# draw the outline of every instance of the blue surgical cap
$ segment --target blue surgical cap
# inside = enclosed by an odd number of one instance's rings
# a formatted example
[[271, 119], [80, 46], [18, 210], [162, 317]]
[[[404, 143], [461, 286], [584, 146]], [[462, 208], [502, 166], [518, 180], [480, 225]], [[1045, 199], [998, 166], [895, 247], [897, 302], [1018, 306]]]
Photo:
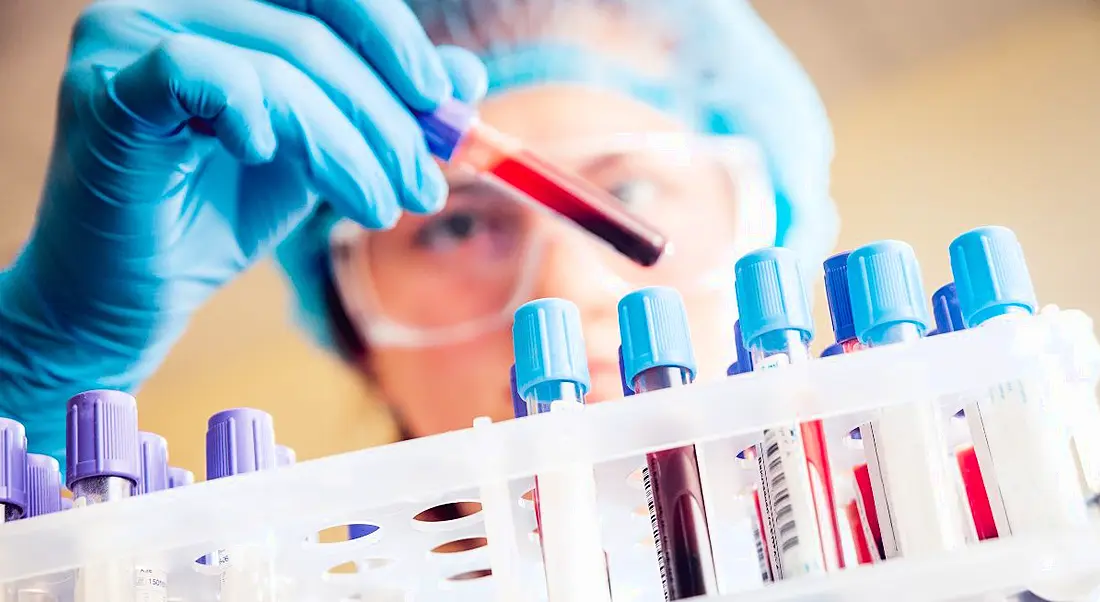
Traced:
[[[617, 90], [685, 119], [701, 133], [748, 136], [763, 147], [775, 191], [777, 245], [795, 249], [810, 268], [816, 268], [835, 243], [839, 222], [827, 185], [833, 149], [831, 131], [822, 102], [805, 72], [745, 0], [406, 0], [436, 43], [458, 45], [476, 53], [487, 63], [490, 95], [541, 83], [577, 83]], [[324, 283], [330, 278], [329, 233], [337, 217], [324, 206], [276, 249], [276, 258], [296, 295], [296, 319], [323, 347], [334, 348]], [[652, 37], [654, 46], [669, 56], [667, 67], [643, 72], [623, 58], [601, 50], [601, 40], [583, 39], [586, 10], [600, 11], [637, 27], [630, 29]]]

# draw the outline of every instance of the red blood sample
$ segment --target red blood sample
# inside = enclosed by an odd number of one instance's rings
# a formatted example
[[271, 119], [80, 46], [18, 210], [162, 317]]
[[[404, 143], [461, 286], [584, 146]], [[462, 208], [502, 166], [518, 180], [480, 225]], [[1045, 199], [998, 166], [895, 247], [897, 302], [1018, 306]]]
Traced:
[[667, 239], [652, 227], [628, 212], [605, 191], [573, 175], [564, 172], [529, 152], [521, 151], [511, 156], [506, 157], [491, 168], [490, 173], [554, 212], [563, 216], [609, 244], [618, 251], [640, 265], [647, 267], [654, 265], [667, 248]]
[[997, 537], [998, 533], [995, 523], [991, 506], [981, 473], [974, 448], [970, 446], [958, 451], [955, 455], [962, 478], [977, 536], [979, 540], [983, 540]]

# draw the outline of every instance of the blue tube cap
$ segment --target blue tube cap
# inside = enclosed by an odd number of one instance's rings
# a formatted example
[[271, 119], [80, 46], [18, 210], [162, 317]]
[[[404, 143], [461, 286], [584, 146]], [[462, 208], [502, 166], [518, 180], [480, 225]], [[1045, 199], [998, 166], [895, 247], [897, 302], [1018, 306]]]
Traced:
[[618, 305], [618, 314], [625, 382], [633, 383], [638, 374], [653, 367], [676, 367], [688, 370], [693, 378], [697, 369], [686, 312], [682, 297], [677, 290], [667, 287], [648, 287], [630, 293], [622, 298]]
[[753, 364], [751, 355], [745, 347], [740, 323], [740, 319], [734, 322], [734, 335], [735, 349], [737, 356], [737, 360], [727, 368], [727, 376], [732, 376], [752, 372], [753, 370]]
[[852, 310], [857, 335], [860, 341], [866, 343], [876, 329], [910, 322], [918, 326], [922, 336], [927, 332], [930, 320], [919, 265], [912, 247], [904, 242], [888, 240], [868, 244], [852, 252], [848, 260], [848, 276]]
[[822, 358], [829, 357], [837, 355], [844, 355], [844, 349], [842, 344], [838, 343], [834, 343], [828, 347], [821, 353], [820, 357]]
[[847, 264], [850, 253], [846, 251], [829, 257], [824, 263], [824, 279], [826, 296], [835, 340], [839, 342], [856, 338], [856, 330], [852, 311], [850, 294], [847, 274], [848, 270]]
[[757, 250], [744, 256], [735, 264], [735, 288], [744, 345], [749, 348], [758, 337], [777, 331], [794, 330], [802, 332], [806, 341], [813, 338], [813, 321], [801, 265], [795, 252], [786, 248], [773, 247]]
[[1034, 314], [1038, 304], [1022, 248], [1014, 232], [1008, 228], [997, 226], [987, 226], [971, 230], [957, 237], [949, 246], [950, 259], [961, 316], [966, 327], [975, 327], [989, 319], [1018, 308]]
[[531, 301], [521, 306], [514, 314], [513, 334], [516, 380], [516, 389], [521, 398], [525, 398], [532, 387], [549, 382], [571, 382], [580, 385], [585, 394], [590, 388], [590, 378], [579, 311], [576, 305], [563, 299], [549, 298]]
[[935, 335], [966, 329], [958, 302], [955, 284], [953, 282], [945, 285], [936, 290], [932, 296], [932, 308], [936, 329]]

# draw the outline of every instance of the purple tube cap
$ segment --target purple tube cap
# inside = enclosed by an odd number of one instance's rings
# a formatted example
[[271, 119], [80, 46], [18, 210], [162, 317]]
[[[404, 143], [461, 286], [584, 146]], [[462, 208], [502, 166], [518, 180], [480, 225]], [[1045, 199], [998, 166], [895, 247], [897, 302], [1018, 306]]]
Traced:
[[64, 510], [69, 510], [73, 509], [74, 504], [72, 499], [64, 497], [62, 497], [61, 502], [61, 508], [64, 512]]
[[32, 517], [57, 512], [63, 510], [63, 505], [61, 493], [61, 479], [59, 463], [53, 457], [37, 454], [27, 454], [27, 480], [28, 484], [26, 517]]
[[473, 125], [477, 117], [477, 113], [473, 107], [454, 99], [444, 100], [432, 113], [416, 113], [416, 118], [424, 134], [428, 149], [435, 156], [445, 161], [449, 161], [452, 157], [455, 150]]
[[195, 480], [194, 475], [191, 471], [177, 467], [168, 467], [167, 473], [168, 479], [168, 488], [173, 489], [179, 487], [187, 486], [193, 484]]
[[294, 449], [284, 445], [276, 445], [275, 449], [276, 461], [276, 465], [279, 467], [290, 466], [296, 464], [297, 458], [296, 453]]
[[147, 432], [140, 432], [141, 479], [138, 485], [138, 494], [146, 494], [169, 489], [168, 476], [168, 447], [167, 442], [162, 436]]
[[27, 485], [26, 481], [27, 465], [27, 440], [24, 426], [17, 421], [5, 418], [0, 418], [0, 504], [9, 505], [17, 507], [21, 513], [26, 511], [27, 499]]
[[207, 480], [275, 468], [275, 434], [271, 415], [260, 410], [249, 408], [237, 408], [216, 413], [209, 419], [206, 437]]
[[94, 477], [115, 477], [126, 478], [136, 484], [140, 478], [138, 450], [137, 405], [134, 397], [124, 392], [109, 390], [93, 390], [76, 395], [67, 402], [67, 486], [71, 489], [73, 484], [84, 479]]

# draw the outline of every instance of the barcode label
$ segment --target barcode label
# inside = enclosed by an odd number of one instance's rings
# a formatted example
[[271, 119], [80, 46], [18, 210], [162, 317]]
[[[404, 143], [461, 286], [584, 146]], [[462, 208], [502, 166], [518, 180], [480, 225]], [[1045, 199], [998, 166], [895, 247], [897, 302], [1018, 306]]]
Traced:
[[655, 495], [648, 465], [642, 468], [642, 478], [644, 491], [651, 522], [651, 528], [655, 544], [657, 561], [660, 574], [662, 591], [666, 602], [671, 601], [668, 583], [667, 565], [659, 530], [655, 499]]
[[763, 522], [763, 511], [758, 487], [753, 489], [754, 515], [752, 522], [752, 528], [762, 581], [766, 583], [773, 580], [766, 543], [764, 537], [765, 526]]
[[765, 432], [759, 462], [760, 488], [765, 509], [772, 570], [776, 580], [824, 571], [824, 562], [804, 449], [797, 428], [791, 429], [771, 429]]

